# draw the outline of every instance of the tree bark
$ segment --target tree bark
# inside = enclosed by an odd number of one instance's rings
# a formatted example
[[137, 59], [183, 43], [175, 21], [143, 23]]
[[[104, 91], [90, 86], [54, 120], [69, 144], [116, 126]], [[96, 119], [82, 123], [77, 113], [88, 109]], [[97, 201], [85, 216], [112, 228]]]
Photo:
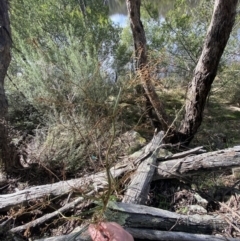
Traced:
[[6, 165], [8, 158], [9, 160], [8, 143], [8, 136], [6, 119], [7, 117], [8, 106], [7, 99], [5, 94], [4, 85], [4, 81], [11, 59], [10, 53], [11, 41], [10, 23], [9, 19], [8, 10], [8, 1], [6, 0], [2, 0], [0, 3], [0, 137], [1, 135], [0, 142], [0, 150], [1, 156], [0, 158], [2, 162]]
[[[126, 0], [127, 8], [130, 22], [130, 26], [132, 31], [134, 43], [135, 53], [135, 67], [139, 74], [143, 88], [145, 92], [147, 100], [147, 105], [151, 105], [146, 108], [153, 108], [155, 111], [159, 122], [161, 126], [162, 130], [167, 131], [168, 127], [167, 118], [163, 105], [160, 101], [158, 96], [152, 83], [151, 78], [147, 57], [147, 47], [145, 33], [143, 25], [141, 21], [140, 14], [141, 0]], [[149, 117], [152, 118], [152, 114], [149, 114]]]
[[[218, 236], [214, 235], [194, 234], [183, 232], [161, 231], [149, 229], [131, 228], [125, 228], [125, 230], [129, 232], [134, 238], [134, 240], [142, 240], [167, 241], [171, 240], [178, 241], [239, 241], [239, 238], [227, 238], [223, 236], [219, 235]], [[38, 239], [35, 241], [70, 241], [68, 240], [75, 241], [90, 241], [92, 240], [90, 236], [84, 233], [84, 234], [85, 235], [72, 233], [67, 235], [61, 236], [57, 236], [49, 238]]]
[[153, 229], [165, 231], [177, 231], [190, 233], [207, 234], [211, 234], [214, 232], [221, 232], [225, 230], [230, 225], [221, 214], [217, 215], [201, 215], [197, 214], [191, 215], [184, 215], [156, 208], [146, 206], [142, 205], [121, 203], [114, 202], [110, 202], [108, 205], [107, 220], [117, 222], [127, 227], [134, 228], [140, 228]]
[[[193, 241], [222, 241], [227, 240], [236, 241], [240, 239], [234, 238], [226, 238], [222, 236], [213, 236], [212, 234], [216, 232], [219, 233], [224, 232], [225, 228], [229, 228], [229, 224], [223, 215], [197, 215], [199, 214], [191, 215], [184, 215], [178, 214], [168, 211], [141, 205], [110, 202], [106, 216], [108, 221], [113, 221], [125, 226], [126, 230], [133, 235], [134, 238], [142, 240], [160, 240]], [[78, 231], [67, 235], [55, 237], [39, 239], [38, 241], [65, 241], [69, 240], [76, 241], [91, 241], [86, 227]]]
[[239, 238], [225, 238], [224, 236], [220, 236], [199, 234], [192, 234], [184, 232], [161, 231], [160, 231], [149, 229], [144, 229], [130, 228], [126, 228], [127, 231], [135, 238], [142, 240], [167, 241], [171, 240], [178, 241], [239, 241]]
[[170, 179], [175, 178], [179, 179], [196, 174], [203, 172], [210, 171], [216, 172], [224, 170], [225, 171], [240, 166], [240, 146], [235, 146], [237, 147], [230, 148], [223, 150], [216, 151], [188, 157], [160, 162], [157, 166], [155, 175], [153, 180], [162, 179]]
[[234, 24], [235, 19], [238, 0], [228, 0], [230, 1], [215, 0], [215, 4], [211, 21], [203, 47], [202, 53], [195, 69], [194, 73], [194, 77], [189, 85], [187, 94], [186, 98], [185, 111], [185, 115], [178, 132], [184, 134], [180, 136], [183, 142], [184, 141], [188, 144], [192, 139], [196, 133], [201, 124], [203, 117], [203, 112], [208, 94], [209, 94], [212, 84], [216, 75], [220, 59], [222, 55], [228, 40]]
[[126, 191], [123, 199], [122, 202], [129, 203], [141, 204], [145, 204], [146, 203], [150, 187], [151, 181], [152, 183], [152, 178], [155, 172], [156, 166], [156, 162], [157, 158], [164, 136], [164, 132], [160, 132], [153, 138], [155, 139], [152, 143], [152, 150], [149, 150], [151, 155], [145, 160], [140, 164], [137, 170], [134, 174], [130, 183]]

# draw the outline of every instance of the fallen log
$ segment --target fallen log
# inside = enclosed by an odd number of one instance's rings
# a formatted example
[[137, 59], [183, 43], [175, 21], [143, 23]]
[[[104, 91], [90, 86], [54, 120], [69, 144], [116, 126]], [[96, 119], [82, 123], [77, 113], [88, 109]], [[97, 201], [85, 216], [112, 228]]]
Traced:
[[206, 150], [202, 148], [204, 147], [202, 146], [198, 147], [195, 148], [185, 151], [174, 154], [168, 155], [164, 157], [159, 158], [157, 159], [161, 161], [164, 160], [168, 160], [182, 158], [190, 155], [197, 154], [201, 154], [206, 152]]
[[[56, 183], [32, 187], [24, 190], [19, 191], [15, 193], [0, 195], [0, 212], [8, 211], [11, 207], [19, 207], [28, 206], [30, 201], [34, 202], [35, 201], [40, 198], [45, 197], [48, 199], [54, 197], [59, 197], [63, 195], [66, 195], [70, 192], [76, 192], [86, 194], [93, 191], [97, 192], [101, 190], [107, 186], [107, 180], [106, 173], [107, 172], [103, 171], [98, 173], [80, 178], [66, 181], [61, 181]], [[136, 167], [140, 163], [147, 157], [148, 157], [152, 150], [153, 142], [156, 140], [153, 138], [150, 143], [135, 153], [129, 156], [120, 162], [110, 169], [113, 178], [117, 178], [126, 172], [128, 172], [136, 169], [135, 165]]]
[[[184, 215], [164, 210], [146, 206], [142, 205], [122, 203], [110, 202], [108, 208], [106, 215], [109, 221], [113, 221], [118, 223], [127, 227], [134, 228], [154, 229], [164, 231], [176, 231], [199, 234], [212, 234], [216, 232], [221, 233], [229, 227], [229, 222], [225, 220], [223, 215], [201, 215], [197, 214], [191, 215]], [[237, 223], [236, 226], [240, 224], [240, 223]]]
[[[31, 201], [33, 202], [40, 198], [44, 197], [48, 198], [55, 197], [59, 197], [63, 195], [66, 195], [70, 192], [77, 192], [86, 194], [93, 191], [97, 192], [107, 186], [107, 180], [105, 171], [104, 171], [88, 176], [66, 181], [62, 181], [57, 183], [38, 186], [33, 187], [10, 194], [0, 195], [0, 212], [8, 211], [11, 207], [28, 206]], [[240, 146], [236, 146], [236, 147], [214, 152], [207, 153], [175, 160], [170, 160], [157, 164], [157, 169], [154, 176], [154, 179], [180, 178], [189, 175], [195, 174], [202, 171], [213, 171], [230, 169], [234, 167], [240, 167]], [[150, 152], [145, 152], [145, 147], [139, 151], [128, 157], [111, 168], [111, 173], [113, 178], [117, 178], [125, 173], [136, 169], [134, 162], [137, 164], [141, 162], [151, 154]]]
[[18, 208], [30, 205], [39, 199], [44, 197], [49, 200], [51, 198], [56, 197], [60, 197], [66, 195], [70, 192], [78, 191], [84, 193], [84, 192], [88, 193], [92, 190], [99, 190], [102, 186], [107, 185], [107, 182], [104, 171], [95, 175], [90, 175], [92, 176], [72, 180], [66, 181], [61, 181], [57, 183], [38, 186], [33, 187], [10, 194], [0, 195], [0, 213], [8, 210], [11, 208]]
[[57, 236], [46, 238], [37, 239], [34, 241], [92, 241], [92, 240], [89, 233], [88, 232], [88, 225], [86, 225], [86, 226], [80, 229], [80, 231], [73, 231], [72, 233], [65, 235]]
[[143, 240], [153, 240], [166, 241], [170, 240], [179, 241], [239, 241], [239, 238], [227, 238], [222, 236], [198, 234], [192, 234], [181, 232], [162, 231], [147, 229], [146, 229], [127, 228], [126, 230], [135, 238]]
[[[226, 238], [222, 236], [216, 236], [211, 234], [216, 233], [223, 233], [226, 228], [229, 228], [229, 224], [222, 215], [193, 215], [191, 216], [178, 214], [168, 211], [141, 205], [121, 203], [116, 203], [110, 202], [106, 214], [108, 221], [114, 221], [125, 227], [126, 230], [132, 234], [134, 238], [145, 240], [160, 240], [165, 241], [169, 240], [184, 241], [223, 241], [227, 240], [232, 241], [240, 240], [236, 238]], [[63, 236], [40, 239], [35, 241], [90, 241], [91, 239], [87, 231], [87, 227], [79, 231]]]
[[137, 170], [134, 174], [125, 194], [123, 199], [122, 202], [129, 203], [141, 204], [145, 204], [149, 191], [151, 181], [155, 171], [156, 160], [160, 149], [160, 146], [163, 140], [164, 136], [164, 132], [159, 132], [154, 138], [152, 144], [153, 145], [146, 149], [150, 149], [148, 151], [151, 155], [147, 158], [141, 162]]
[[235, 167], [240, 167], [240, 146], [235, 146], [235, 147], [217, 151], [191, 156], [179, 159], [171, 160], [158, 163], [155, 175], [153, 180], [162, 179], [166, 179], [179, 178], [194, 175], [194, 174], [209, 171], [219, 171], [231, 169]]
[[49, 238], [37, 239], [34, 241], [91, 241], [93, 240], [89, 237], [91, 236], [83, 238], [79, 234], [79, 236], [74, 234], [73, 232], [72, 234], [59, 236], [51, 237]]
[[[134, 239], [145, 240], [152, 240], [167, 241], [171, 240], [178, 241], [228, 241], [239, 241], [239, 238], [227, 238], [223, 236], [217, 235], [219, 236], [213, 235], [195, 234], [191, 234], [182, 232], [162, 231], [155, 230], [149, 229], [129, 228], [125, 228], [125, 230], [129, 232], [134, 238]], [[93, 240], [89, 236], [85, 235], [84, 237], [80, 234], [76, 233], [73, 233], [66, 235], [40, 239], [34, 240], [37, 241], [89, 241]]]

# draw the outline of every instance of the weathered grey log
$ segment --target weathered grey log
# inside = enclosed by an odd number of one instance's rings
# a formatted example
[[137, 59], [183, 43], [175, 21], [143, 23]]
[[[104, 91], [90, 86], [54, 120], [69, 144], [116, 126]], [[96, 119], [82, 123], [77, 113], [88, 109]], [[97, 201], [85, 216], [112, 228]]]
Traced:
[[240, 146], [235, 146], [235, 147], [217, 151], [205, 153], [203, 154], [191, 156], [179, 159], [160, 162], [157, 166], [156, 172], [154, 178], [155, 180], [158, 179], [179, 178], [193, 175], [194, 174], [206, 171], [218, 171], [230, 169], [240, 166]]
[[206, 150], [203, 149], [203, 146], [201, 146], [185, 151], [170, 155], [168, 155], [164, 157], [158, 158], [158, 160], [168, 160], [181, 158], [191, 155], [195, 154], [199, 154], [206, 153]]
[[91, 175], [87, 177], [66, 181], [62, 181], [57, 183], [38, 186], [33, 187], [10, 194], [0, 195], [0, 212], [6, 211], [13, 207], [17, 208], [19, 207], [28, 206], [30, 202], [34, 203], [37, 199], [45, 197], [48, 199], [52, 197], [59, 197], [73, 191], [77, 189], [86, 191], [86, 193], [92, 189], [92, 190], [100, 188], [107, 183], [104, 171], [95, 175]]
[[[6, 211], [13, 207], [24, 206], [28, 206], [30, 201], [34, 202], [38, 199], [44, 197], [48, 198], [55, 197], [59, 197], [67, 194], [76, 190], [79, 194], [80, 190], [85, 194], [93, 191], [97, 192], [107, 186], [106, 172], [103, 171], [98, 173], [80, 178], [66, 181], [62, 181], [52, 184], [37, 186], [33, 187], [10, 194], [0, 195], [0, 212]], [[139, 151], [127, 157], [122, 161], [118, 163], [110, 169], [113, 178], [117, 178], [127, 171], [131, 171], [136, 169], [136, 165], [147, 157], [152, 149], [151, 148], [154, 138], [148, 145], [144, 147]]]
[[[225, 220], [223, 215], [200, 215], [196, 214], [192, 215], [183, 215], [168, 211], [146, 206], [142, 205], [122, 203], [117, 203], [109, 202], [109, 208], [106, 214], [109, 221], [114, 221], [118, 223], [127, 227], [134, 228], [154, 229], [158, 230], [167, 231], [177, 231], [190, 233], [207, 234], [211, 234], [215, 232], [223, 232], [228, 226], [229, 228], [229, 223]], [[240, 223], [235, 224], [239, 225]]]
[[[209, 235], [197, 234], [191, 234], [182, 232], [162, 231], [147, 229], [126, 228], [126, 232], [127, 230], [135, 239], [146, 240], [152, 240], [167, 241], [171, 240], [178, 241], [239, 241], [239, 238], [226, 238], [222, 236]], [[88, 236], [82, 237], [79, 233], [79, 235], [72, 233], [71, 234], [60, 236], [55, 236], [55, 237], [39, 239], [35, 240], [36, 241], [91, 241], [92, 239]]]
[[[236, 147], [214, 152], [207, 153], [195, 156], [188, 157], [176, 160], [172, 160], [159, 163], [154, 179], [178, 178], [187, 175], [191, 175], [201, 171], [212, 170], [216, 171], [230, 169], [234, 167], [240, 167], [240, 146], [236, 146]], [[77, 189], [87, 193], [93, 190], [97, 192], [107, 185], [106, 173], [104, 171], [88, 176], [77, 179], [39, 186], [29, 188], [12, 194], [0, 195], [0, 212], [6, 211], [15, 206], [27, 206], [30, 202], [45, 196], [45, 197], [49, 198], [64, 195]], [[138, 160], [139, 163], [146, 157], [145, 148], [126, 158], [113, 167], [111, 171], [113, 178], [117, 178], [124, 173], [130, 171], [135, 170], [134, 161]]]
[[163, 140], [164, 136], [164, 132], [159, 132], [154, 138], [152, 144], [151, 142], [152, 145], [147, 148], [147, 152], [151, 153], [150, 157], [147, 158], [141, 162], [131, 181], [129, 186], [128, 187], [123, 199], [122, 202], [129, 203], [141, 204], [145, 204], [149, 191], [151, 181], [155, 171], [156, 165], [156, 161], [160, 148], [160, 146]]
[[[237, 241], [238, 239], [221, 237], [212, 235], [212, 233], [217, 232], [222, 233], [229, 225], [229, 223], [225, 221], [223, 215], [182, 215], [159, 209], [141, 205], [121, 203], [115, 203], [111, 202], [108, 206], [108, 210], [106, 214], [108, 221], [113, 221], [117, 222], [133, 235], [134, 238], [146, 240], [157, 240], [196, 241], [223, 241], [227, 240], [232, 241]], [[35, 241], [91, 241], [86, 228], [84, 232], [82, 230], [63, 236], [40, 239]]]
[[46, 238], [37, 239], [34, 241], [92, 241], [92, 240], [88, 231], [88, 225], [86, 225], [86, 226], [82, 228], [78, 231], [73, 231], [72, 233], [65, 235], [57, 236]]
[[85, 237], [85, 238], [80, 235], [76, 235], [73, 233], [72, 233], [68, 235], [57, 236], [48, 238], [37, 239], [34, 241], [92, 241], [92, 239], [91, 239], [89, 235], [89, 237]]
[[[181, 232], [163, 231], [148, 229], [130, 228], [126, 228], [126, 232], [127, 230], [135, 239], [146, 240], [152, 240], [167, 241], [171, 240], [178, 241], [239, 241], [239, 238], [226, 238], [222, 236], [211, 235], [197, 234], [192, 234]], [[80, 234], [71, 233], [71, 234], [60, 236], [56, 236], [54, 237], [35, 240], [36, 241], [88, 241], [93, 240], [88, 236], [82, 237], [82, 235]]]
[[239, 238], [226, 238], [222, 236], [211, 235], [197, 234], [193, 234], [181, 232], [163, 231], [153, 230], [149, 229], [145, 229], [127, 228], [126, 230], [130, 233], [131, 233], [134, 238], [136, 238], [144, 240], [153, 240], [166, 241], [170, 240], [179, 241], [239, 241]]

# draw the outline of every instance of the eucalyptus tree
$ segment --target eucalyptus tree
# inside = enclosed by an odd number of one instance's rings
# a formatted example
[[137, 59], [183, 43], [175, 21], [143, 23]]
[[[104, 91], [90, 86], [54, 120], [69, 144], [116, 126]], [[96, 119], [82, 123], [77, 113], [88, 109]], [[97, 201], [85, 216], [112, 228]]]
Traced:
[[[146, 102], [146, 107], [151, 110], [151, 105], [156, 113], [161, 126], [163, 130], [167, 130], [168, 126], [167, 116], [163, 107], [163, 105], [159, 99], [154, 88], [153, 84], [151, 80], [151, 76], [148, 64], [147, 49], [147, 43], [144, 28], [140, 16], [140, 12], [141, 0], [126, 0], [127, 7], [128, 11], [128, 15], [130, 20], [130, 26], [132, 31], [134, 43], [135, 55], [135, 66], [141, 79], [141, 83], [145, 92]], [[152, 116], [151, 112], [148, 111], [150, 119]]]
[[215, 0], [214, 8], [210, 25], [207, 32], [200, 57], [196, 63], [196, 67], [194, 72], [192, 81], [189, 84], [186, 98], [185, 111], [182, 122], [178, 130], [176, 130], [169, 125], [163, 106], [156, 94], [149, 75], [149, 64], [147, 58], [147, 43], [144, 28], [140, 18], [141, 0], [126, 0], [135, 49], [135, 54], [139, 64], [138, 68], [142, 71], [140, 73], [142, 80], [142, 84], [146, 94], [150, 101], [152, 106], [157, 114], [158, 120], [163, 130], [167, 130], [168, 128], [171, 135], [171, 142], [181, 141], [188, 143], [192, 140], [202, 122], [203, 111], [205, 106], [206, 100], [217, 72], [220, 60], [227, 43], [235, 21], [238, 0], [233, 0], [227, 1]]
[[189, 84], [187, 93], [186, 97], [185, 110], [184, 118], [178, 132], [183, 133], [185, 141], [189, 142], [194, 136], [201, 124], [203, 119], [203, 112], [206, 102], [207, 97], [209, 93], [213, 82], [217, 73], [218, 68], [220, 60], [229, 39], [235, 20], [238, 0], [231, 0], [227, 1], [215, 0], [214, 8], [212, 17], [203, 46], [202, 52], [195, 68], [193, 78]]

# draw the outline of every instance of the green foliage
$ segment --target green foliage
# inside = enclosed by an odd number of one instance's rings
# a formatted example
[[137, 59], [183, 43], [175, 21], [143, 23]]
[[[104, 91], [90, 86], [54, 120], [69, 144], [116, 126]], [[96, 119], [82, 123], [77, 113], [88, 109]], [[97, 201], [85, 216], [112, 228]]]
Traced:
[[239, 59], [239, 52], [240, 46], [239, 37], [240, 17], [237, 14], [235, 24], [232, 31], [227, 45], [222, 56], [219, 68], [217, 77], [214, 83], [214, 88], [212, 92], [221, 98], [223, 95], [226, 102], [230, 102], [230, 103], [239, 105], [239, 88], [240, 84], [239, 77], [240, 68]]
[[121, 32], [119, 35], [119, 41], [115, 52], [113, 58], [114, 58], [114, 62], [113, 66], [112, 66], [118, 78], [117, 79], [121, 81], [123, 80], [124, 81], [128, 80], [127, 76], [129, 75], [129, 70], [133, 67], [132, 65], [134, 53], [132, 34], [129, 25], [125, 26], [127, 27], [121, 28]]
[[[185, 0], [170, 2], [175, 6], [167, 13], [162, 14], [159, 8], [164, 4], [161, 0], [161, 4], [155, 1], [150, 3], [146, 1], [143, 2], [141, 12], [141, 16], [145, 31], [148, 46], [149, 62], [155, 67], [153, 72], [156, 76], [163, 71], [167, 70], [167, 77], [173, 79], [177, 79], [177, 82], [186, 84], [192, 76], [193, 70], [201, 53], [201, 51], [208, 26], [211, 20], [213, 1], [207, 1], [203, 0], [197, 3], [193, 1], [189, 2]], [[126, 26], [121, 37], [123, 43], [127, 46], [129, 51], [133, 50], [131, 32], [128, 25]], [[162, 78], [160, 74], [157, 78], [158, 80]]]
[[[112, 106], [107, 102], [118, 93], [120, 83], [124, 85], [122, 96], [133, 103], [137, 102], [131, 92], [135, 85], [133, 61], [133, 42], [129, 25], [122, 29], [110, 22], [108, 8], [100, 1], [85, 0], [86, 5], [81, 4], [76, 0], [65, 1], [51, 0], [11, 0], [11, 16], [13, 47], [13, 57], [9, 74], [12, 81], [7, 81], [7, 90], [10, 106], [10, 119], [16, 127], [29, 133], [35, 133], [35, 139], [31, 144], [31, 153], [40, 153], [34, 159], [50, 162], [61, 163], [71, 169], [78, 168], [92, 155], [100, 157], [100, 151], [96, 152], [96, 142], [104, 151], [111, 134]], [[213, 6], [213, 1], [200, 0], [196, 5], [193, 0], [191, 5], [185, 0], [153, 2], [143, 1], [141, 12], [148, 45], [149, 62], [151, 66], [152, 77], [156, 82], [161, 81], [165, 87], [170, 88], [177, 83], [186, 84], [192, 76], [193, 70], [200, 55], [204, 39], [211, 17]], [[222, 90], [231, 83], [231, 88], [227, 88], [233, 102], [238, 103], [238, 81], [239, 65], [233, 55], [238, 48], [238, 20], [227, 48], [221, 61], [218, 76], [214, 85], [214, 90]], [[141, 109], [134, 110], [134, 116], [129, 107], [124, 107], [128, 113], [121, 119], [126, 122], [128, 117], [132, 119], [131, 125], [136, 125], [142, 113], [138, 113]], [[159, 10], [161, 4], [165, 10], [174, 3], [174, 9], [166, 13]], [[125, 85], [130, 78], [134, 81]]]
[[[162, 3], [152, 3], [150, 10], [147, 8], [148, 4], [143, 4], [142, 13], [143, 24], [146, 32], [149, 54], [149, 61], [151, 62], [151, 66], [155, 66], [155, 73], [161, 73], [167, 70], [167, 75], [160, 75], [157, 79], [161, 79], [165, 86], [172, 86], [177, 83], [186, 85], [190, 80], [192, 78], [194, 69], [200, 56], [207, 30], [210, 23], [213, 10], [214, 2], [213, 0], [209, 1], [203, 0], [196, 2], [183, 0], [174, 1], [174, 7], [167, 14], [161, 15], [160, 10], [158, 19], [154, 15], [154, 11], [157, 10]], [[234, 81], [228, 81], [231, 79], [237, 79], [231, 76], [229, 69], [233, 62], [238, 62], [237, 58], [239, 50], [238, 32], [239, 26], [239, 17], [237, 17], [236, 23], [227, 46], [221, 59], [218, 72], [218, 76], [222, 81], [217, 83], [218, 88], [222, 83], [222, 88], [226, 82], [231, 82], [234, 87]]]
[[169, 11], [166, 18], [165, 22], [163, 24], [162, 30], [164, 33], [165, 38], [164, 45], [171, 57], [173, 70], [178, 73], [176, 74], [185, 78], [188, 78], [192, 76], [193, 70], [201, 53], [201, 50], [208, 26], [210, 22], [212, 12], [212, 8], [209, 7], [212, 3], [205, 1], [200, 1], [198, 5], [194, 8], [189, 8], [185, 0], [180, 0], [175, 2], [175, 6], [173, 10]]
[[158, 208], [165, 210], [169, 210], [171, 206], [171, 204], [168, 199], [169, 198], [165, 196], [167, 195], [157, 194], [156, 197], [157, 203], [158, 201]]
[[12, 65], [9, 72], [12, 82], [8, 82], [7, 90], [11, 105], [10, 109], [11, 119], [18, 128], [35, 134], [34, 138], [29, 146], [29, 152], [32, 160], [36, 160], [49, 165], [65, 167], [67, 171], [78, 170], [88, 160], [90, 155], [95, 155], [96, 143], [105, 147], [110, 134], [107, 129], [111, 129], [111, 122], [108, 117], [110, 112], [106, 103], [108, 97], [116, 94], [119, 87], [114, 83], [108, 69], [112, 67], [106, 60], [110, 54], [115, 55], [116, 47], [118, 41], [119, 29], [112, 26], [108, 16], [108, 10], [101, 2], [87, 1], [87, 5], [82, 8], [77, 0], [67, 1], [46, 0], [36, 1], [13, 1], [11, 3], [11, 12], [12, 32], [14, 44]]

